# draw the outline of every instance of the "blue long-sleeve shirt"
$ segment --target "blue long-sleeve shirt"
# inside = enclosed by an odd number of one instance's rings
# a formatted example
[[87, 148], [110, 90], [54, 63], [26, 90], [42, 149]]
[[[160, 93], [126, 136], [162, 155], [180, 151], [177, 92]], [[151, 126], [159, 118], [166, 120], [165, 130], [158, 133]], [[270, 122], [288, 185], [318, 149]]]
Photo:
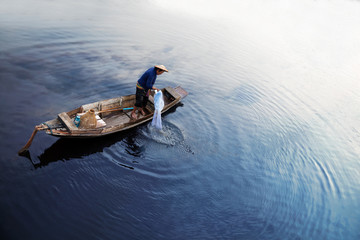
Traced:
[[155, 83], [156, 79], [157, 76], [155, 67], [151, 67], [139, 78], [138, 83], [139, 85], [145, 89], [145, 91], [147, 91], [152, 88]]

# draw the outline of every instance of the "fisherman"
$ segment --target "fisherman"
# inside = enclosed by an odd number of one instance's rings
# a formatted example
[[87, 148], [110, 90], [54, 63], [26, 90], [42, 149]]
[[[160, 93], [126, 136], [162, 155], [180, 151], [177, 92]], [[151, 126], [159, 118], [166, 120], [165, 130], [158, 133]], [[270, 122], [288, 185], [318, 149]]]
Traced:
[[136, 112], [137, 109], [142, 115], [145, 115], [144, 109], [146, 106], [148, 99], [151, 90], [160, 90], [152, 85], [156, 84], [155, 83], [157, 76], [157, 75], [161, 75], [163, 73], [168, 71], [164, 65], [155, 65], [155, 66], [148, 69], [140, 78], [137, 82], [136, 89], [136, 102], [134, 108], [131, 113], [131, 117], [134, 119], [137, 119]]

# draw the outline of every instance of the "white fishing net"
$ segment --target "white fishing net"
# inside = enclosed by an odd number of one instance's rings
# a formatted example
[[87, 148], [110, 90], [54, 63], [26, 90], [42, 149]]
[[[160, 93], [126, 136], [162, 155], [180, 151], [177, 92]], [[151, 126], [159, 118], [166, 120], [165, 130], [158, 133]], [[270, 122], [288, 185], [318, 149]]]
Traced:
[[155, 91], [154, 102], [155, 109], [153, 118], [152, 122], [152, 126], [158, 129], [162, 129], [162, 123], [161, 116], [161, 112], [164, 106], [164, 103], [162, 91], [161, 90], [159, 91]]

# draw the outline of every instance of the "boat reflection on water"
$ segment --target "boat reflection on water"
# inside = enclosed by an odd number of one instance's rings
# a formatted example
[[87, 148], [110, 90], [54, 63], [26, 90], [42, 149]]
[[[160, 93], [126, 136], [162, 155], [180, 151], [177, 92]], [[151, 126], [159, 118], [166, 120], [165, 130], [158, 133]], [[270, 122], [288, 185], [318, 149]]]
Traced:
[[[37, 157], [31, 156], [30, 152], [26, 152], [23, 156], [29, 159], [32, 163], [35, 168], [43, 167], [53, 162], [60, 161], [67, 161], [71, 159], [77, 159], [85, 157], [99, 152], [103, 152], [104, 148], [110, 147], [116, 143], [122, 141], [126, 144], [127, 152], [135, 157], [140, 156], [140, 147], [136, 144], [134, 140], [137, 135], [136, 130], [131, 130], [123, 132], [114, 134], [107, 136], [97, 138], [83, 139], [64, 139], [62, 138], [58, 140]], [[122, 166], [132, 169], [134, 168], [130, 166], [124, 165]]]

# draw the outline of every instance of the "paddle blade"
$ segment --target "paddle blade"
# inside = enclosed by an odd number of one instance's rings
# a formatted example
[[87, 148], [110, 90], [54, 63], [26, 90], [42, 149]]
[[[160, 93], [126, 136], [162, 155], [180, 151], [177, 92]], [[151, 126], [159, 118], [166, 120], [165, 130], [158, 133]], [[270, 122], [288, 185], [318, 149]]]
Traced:
[[30, 147], [33, 140], [35, 136], [38, 131], [39, 130], [37, 126], [36, 126], [30, 138], [23, 148], [22, 148], [18, 151], [18, 155], [21, 155], [19, 156], [23, 155], [27, 152], [29, 147]]

